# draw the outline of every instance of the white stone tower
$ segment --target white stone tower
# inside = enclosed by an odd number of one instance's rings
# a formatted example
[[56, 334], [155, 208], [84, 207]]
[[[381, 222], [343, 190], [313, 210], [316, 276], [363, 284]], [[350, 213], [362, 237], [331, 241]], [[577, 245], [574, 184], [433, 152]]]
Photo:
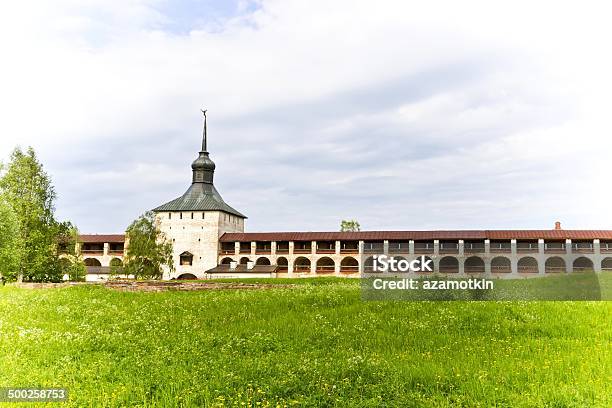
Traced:
[[207, 149], [207, 124], [206, 111], [202, 110], [204, 117], [204, 124], [202, 146], [199, 156], [191, 165], [193, 173], [192, 183], [188, 190], [180, 197], [153, 209], [159, 222], [160, 229], [173, 244], [173, 255], [176, 271], [172, 274], [165, 270], [164, 279], [179, 278], [203, 278], [207, 270], [214, 268], [217, 264], [219, 249], [219, 237], [226, 232], [244, 232], [244, 224], [245, 216], [224, 202], [221, 196], [215, 188], [213, 182], [215, 164], [209, 157]]

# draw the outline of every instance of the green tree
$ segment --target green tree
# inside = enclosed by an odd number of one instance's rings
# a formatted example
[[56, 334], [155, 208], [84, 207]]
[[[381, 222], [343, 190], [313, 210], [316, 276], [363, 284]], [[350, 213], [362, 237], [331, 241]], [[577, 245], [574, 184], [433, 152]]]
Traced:
[[84, 281], [86, 276], [86, 267], [84, 264], [82, 256], [76, 249], [79, 235], [78, 229], [69, 222], [59, 223], [57, 236], [58, 248], [58, 263], [63, 277], [67, 276], [69, 281]]
[[0, 279], [3, 283], [7, 281], [14, 281], [17, 277], [19, 269], [20, 254], [23, 250], [23, 245], [19, 231], [19, 225], [18, 220], [14, 211], [4, 197], [0, 195]]
[[110, 264], [110, 270], [109, 279], [116, 279], [120, 278], [124, 276], [124, 272], [123, 263], [120, 259], [116, 258], [114, 258], [110, 261], [109, 266]]
[[343, 232], [353, 232], [360, 231], [360, 225], [358, 221], [354, 220], [342, 220], [341, 223], [340, 231]]
[[172, 243], [166, 239], [165, 235], [159, 230], [158, 223], [153, 213], [149, 211], [144, 214], [137, 219], [127, 228], [126, 235], [127, 248], [124, 260], [123, 273], [127, 275], [133, 275], [137, 279], [160, 279], [163, 275], [163, 267], [165, 266], [174, 272], [174, 266], [172, 256]]
[[11, 206], [18, 222], [20, 242], [23, 246], [23, 250], [18, 252], [18, 266], [16, 279], [20, 281], [24, 280], [35, 281], [60, 281], [62, 277], [62, 272], [57, 253], [57, 235], [61, 228], [54, 218], [54, 202], [56, 195], [50, 180], [36, 156], [34, 151], [30, 146], [25, 153], [19, 148], [15, 149], [11, 155], [9, 163], [2, 170], [3, 174], [0, 180], [0, 189], [6, 200]]

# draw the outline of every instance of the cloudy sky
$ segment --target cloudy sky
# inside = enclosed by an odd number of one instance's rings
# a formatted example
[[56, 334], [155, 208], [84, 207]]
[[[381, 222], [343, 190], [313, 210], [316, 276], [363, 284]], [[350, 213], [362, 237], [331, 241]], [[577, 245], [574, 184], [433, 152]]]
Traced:
[[201, 106], [209, 108], [209, 150], [217, 165], [216, 184], [227, 203], [249, 216], [248, 231], [336, 230], [342, 218], [356, 218], [365, 229], [550, 228], [559, 219], [565, 228], [612, 228], [612, 121], [610, 117], [612, 27], [605, 2], [464, 1], [192, 0], [65, 0], [37, 1], [2, 2], [0, 13], [0, 159], [5, 160], [15, 146], [34, 146], [57, 187], [57, 216], [74, 221], [84, 233], [120, 233], [138, 214], [181, 195], [191, 182], [190, 164], [198, 153], [201, 131]]

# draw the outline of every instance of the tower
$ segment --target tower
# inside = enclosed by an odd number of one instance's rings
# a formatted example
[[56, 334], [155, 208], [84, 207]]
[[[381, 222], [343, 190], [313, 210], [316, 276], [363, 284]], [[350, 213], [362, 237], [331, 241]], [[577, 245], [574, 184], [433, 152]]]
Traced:
[[165, 279], [180, 277], [193, 277], [202, 278], [207, 270], [217, 266], [219, 247], [219, 237], [226, 232], [244, 232], [244, 224], [245, 216], [224, 202], [221, 196], [213, 184], [215, 165], [210, 158], [207, 149], [207, 122], [206, 111], [203, 109], [204, 120], [202, 140], [202, 147], [197, 158], [192, 164], [192, 184], [183, 195], [158, 207], [153, 210], [159, 223], [159, 228], [173, 244], [173, 257], [176, 271], [171, 277], [167, 270], [164, 274]]

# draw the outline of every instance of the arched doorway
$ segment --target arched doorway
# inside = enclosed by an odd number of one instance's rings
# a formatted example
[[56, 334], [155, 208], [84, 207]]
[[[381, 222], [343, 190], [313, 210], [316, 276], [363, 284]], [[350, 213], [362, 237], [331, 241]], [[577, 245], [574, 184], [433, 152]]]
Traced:
[[371, 255], [370, 257], [366, 258], [364, 262], [364, 273], [371, 273], [375, 272], [374, 269], [374, 259]]
[[344, 258], [343, 258], [340, 265], [340, 272], [343, 273], [358, 273], [359, 271], [359, 265], [358, 260], [353, 257], [348, 256]]
[[179, 280], [196, 280], [197, 278], [196, 276], [190, 273], [183, 273], [176, 278]]
[[457, 258], [449, 256], [446, 256], [440, 259], [439, 268], [440, 273], [458, 273], [459, 271], [459, 263]]
[[608, 258], [604, 258], [601, 263], [601, 269], [605, 271], [612, 271], [612, 257], [606, 257]]
[[588, 271], [592, 271], [594, 269], [592, 260], [586, 257], [580, 257], [573, 261], [573, 271], [578, 272]]
[[257, 259], [256, 264], [257, 265], [266, 266], [271, 265], [271, 264], [270, 260], [266, 257], [261, 257]]
[[469, 257], [465, 260], [464, 269], [466, 273], [484, 273], [485, 271], [485, 264], [483, 259], [479, 257], [475, 256], [470, 256], [472, 257]]
[[306, 273], [310, 273], [311, 271], [311, 263], [309, 259], [305, 257], [299, 257], [295, 260], [294, 265], [294, 272]]
[[82, 262], [88, 267], [101, 267], [101, 265], [100, 261], [94, 258], [87, 258]]
[[566, 264], [563, 258], [556, 256], [555, 257], [551, 257], [546, 260], [545, 265], [545, 273], [561, 273], [566, 271]]
[[416, 272], [419, 273], [430, 273], [435, 272], [435, 265], [433, 261], [429, 256], [425, 256], [424, 259], [424, 265], [429, 265], [431, 269], [431, 271], [422, 269]]
[[518, 262], [518, 272], [521, 273], [537, 273], [539, 272], [538, 263], [536, 259], [532, 257], [522, 257]]
[[288, 272], [288, 262], [287, 258], [283, 257], [278, 257], [280, 258], [277, 258], [278, 271], [281, 272]]
[[326, 274], [335, 272], [335, 264], [333, 260], [331, 258], [327, 257], [322, 257], [317, 261], [316, 266], [316, 273], [321, 274]]
[[241, 258], [239, 263], [242, 265], [245, 265], [251, 260], [247, 257], [243, 257]]
[[232, 258], [226, 257], [221, 260], [221, 265], [227, 265], [231, 264], [232, 260]]
[[511, 273], [511, 262], [509, 258], [501, 256], [500, 256], [493, 258], [491, 262], [491, 272], [494, 273]]

